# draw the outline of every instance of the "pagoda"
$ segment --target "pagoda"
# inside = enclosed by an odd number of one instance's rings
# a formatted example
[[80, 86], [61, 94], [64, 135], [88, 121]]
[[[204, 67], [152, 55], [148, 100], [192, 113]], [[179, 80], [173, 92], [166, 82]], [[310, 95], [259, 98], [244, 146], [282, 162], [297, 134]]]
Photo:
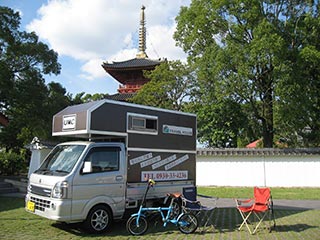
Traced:
[[118, 100], [122, 101], [126, 101], [135, 95], [136, 92], [146, 83], [151, 80], [147, 78], [143, 75], [143, 70], [154, 70], [156, 66], [160, 64], [162, 60], [155, 60], [149, 59], [146, 53], [146, 39], [145, 16], [144, 12], [145, 8], [143, 5], [141, 8], [140, 22], [139, 35], [139, 52], [137, 53], [135, 58], [120, 62], [111, 62], [113, 63], [103, 62], [102, 66], [104, 70], [120, 83], [117, 94], [107, 96], [108, 99]]

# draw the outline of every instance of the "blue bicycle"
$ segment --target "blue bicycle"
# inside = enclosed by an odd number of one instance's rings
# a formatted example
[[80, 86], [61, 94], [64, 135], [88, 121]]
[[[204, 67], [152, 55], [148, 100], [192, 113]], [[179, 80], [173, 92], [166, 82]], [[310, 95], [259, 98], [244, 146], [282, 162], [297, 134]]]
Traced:
[[132, 215], [128, 220], [126, 226], [128, 232], [133, 235], [142, 235], [147, 231], [148, 227], [148, 223], [146, 213], [155, 212], [159, 212], [162, 218], [163, 226], [165, 228], [169, 222], [177, 226], [179, 230], [183, 233], [188, 234], [195, 232], [198, 226], [198, 221], [195, 215], [191, 213], [183, 213], [176, 214], [177, 204], [177, 200], [181, 194], [168, 194], [167, 198], [170, 198], [170, 205], [167, 207], [144, 207], [145, 202], [147, 194], [149, 190], [155, 183], [152, 179], [149, 179], [145, 193], [141, 204], [138, 212]]

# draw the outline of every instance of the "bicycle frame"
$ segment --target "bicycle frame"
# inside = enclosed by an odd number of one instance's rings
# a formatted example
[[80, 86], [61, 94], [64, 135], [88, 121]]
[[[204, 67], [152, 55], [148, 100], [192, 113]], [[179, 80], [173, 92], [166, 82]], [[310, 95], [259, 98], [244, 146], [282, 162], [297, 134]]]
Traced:
[[[136, 223], [137, 226], [139, 226], [139, 220], [140, 216], [146, 217], [146, 215], [142, 213], [147, 212], [153, 212], [155, 211], [160, 213], [163, 223], [163, 227], [166, 227], [169, 222], [176, 225], [178, 224], [178, 220], [183, 213], [181, 213], [178, 217], [172, 218], [170, 218], [173, 208], [172, 205], [174, 200], [175, 199], [171, 198], [171, 202], [169, 206], [170, 207], [144, 207], [141, 205], [138, 212], [137, 213], [132, 215], [133, 216], [137, 216]], [[164, 211], [167, 211], [167, 214], [165, 215]]]
[[175, 199], [179, 198], [181, 194], [168, 194], [166, 200], [171, 199], [169, 207], [145, 207], [146, 197], [150, 187], [151, 187], [156, 183], [151, 179], [149, 179], [147, 187], [140, 206], [138, 212], [132, 215], [128, 220], [126, 225], [128, 232], [134, 235], [141, 235], [147, 231], [148, 225], [147, 217], [145, 213], [150, 212], [155, 212], [160, 213], [163, 223], [163, 227], [166, 227], [169, 222], [177, 226], [179, 230], [183, 233], [187, 234], [192, 233], [197, 229], [198, 225], [198, 221], [196, 217], [192, 214], [183, 212], [175, 214], [176, 212], [174, 207]]

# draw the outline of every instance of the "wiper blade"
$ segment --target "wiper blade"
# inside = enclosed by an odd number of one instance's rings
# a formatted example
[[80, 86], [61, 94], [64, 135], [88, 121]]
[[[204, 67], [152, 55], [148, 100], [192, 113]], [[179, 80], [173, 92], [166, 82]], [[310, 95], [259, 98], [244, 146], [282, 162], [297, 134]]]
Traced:
[[35, 173], [39, 173], [46, 174], [51, 173], [51, 170], [47, 169], [39, 169], [35, 171]]
[[63, 173], [67, 173], [68, 174], [70, 172], [63, 170], [54, 170], [54, 172]]

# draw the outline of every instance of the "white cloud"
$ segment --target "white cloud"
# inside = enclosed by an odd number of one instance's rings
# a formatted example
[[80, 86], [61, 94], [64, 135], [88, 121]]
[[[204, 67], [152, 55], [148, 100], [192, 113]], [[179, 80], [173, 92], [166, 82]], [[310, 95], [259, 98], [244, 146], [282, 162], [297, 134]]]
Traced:
[[177, 48], [172, 37], [175, 27], [174, 17], [178, 15], [180, 6], [189, 4], [191, 0], [178, 0], [174, 1], [162, 0], [143, 0], [139, 1], [125, 0], [50, 0], [38, 10], [38, 18], [33, 20], [27, 27], [27, 31], [35, 31], [40, 38], [48, 42], [50, 46], [62, 56], [68, 56], [85, 62], [81, 69], [86, 79], [90, 79], [102, 76], [103, 70], [101, 67], [102, 61], [119, 61], [135, 57], [138, 46], [137, 42], [139, 25], [140, 9], [142, 4], [146, 6], [145, 15], [146, 13], [147, 41], [147, 53], [150, 58], [158, 58], [179, 59], [184, 57], [181, 49]]
[[[155, 59], [158, 58], [166, 58], [169, 60], [175, 60], [179, 59], [181, 60], [185, 60], [186, 56], [184, 52], [183, 52], [181, 48], [175, 47], [175, 41], [172, 37], [176, 28], [176, 24], [170, 25], [172, 26], [159, 25], [151, 27], [148, 29], [147, 40], [147, 46], [148, 56]], [[171, 37], [166, 37], [166, 36], [170, 36]]]
[[110, 56], [110, 60], [107, 62], [109, 62], [116, 61], [114, 62], [124, 61], [130, 59], [135, 58], [135, 57], [137, 53], [137, 49], [123, 49], [117, 52], [113, 55]]
[[81, 71], [84, 73], [79, 76], [83, 78], [84, 78], [88, 80], [92, 80], [96, 78], [101, 78], [106, 76], [106, 72], [104, 70], [101, 65], [104, 60], [99, 58], [95, 58], [97, 59], [92, 59], [88, 61], [83, 65], [82, 64]]

